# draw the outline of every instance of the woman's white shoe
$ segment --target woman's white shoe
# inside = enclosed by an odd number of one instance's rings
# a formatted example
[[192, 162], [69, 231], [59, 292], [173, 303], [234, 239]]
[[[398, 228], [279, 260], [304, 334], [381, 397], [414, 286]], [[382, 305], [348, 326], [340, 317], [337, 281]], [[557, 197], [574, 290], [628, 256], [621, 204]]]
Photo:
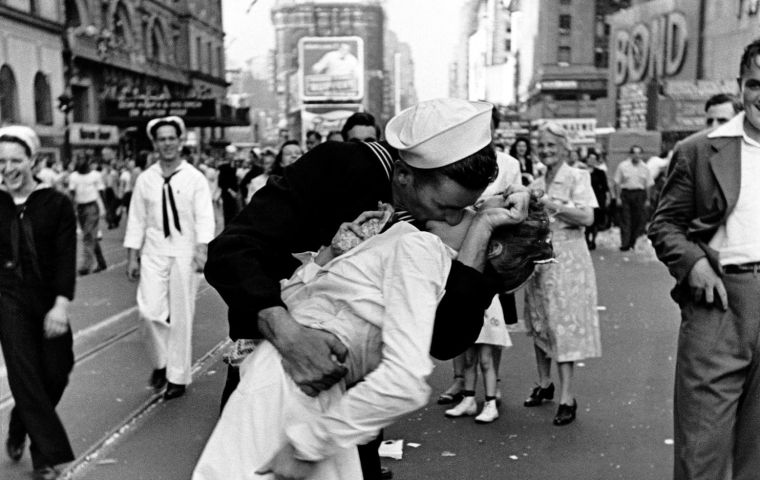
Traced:
[[477, 405], [474, 397], [470, 396], [466, 396], [458, 405], [452, 408], [445, 411], [445, 415], [448, 417], [459, 417], [467, 415], [470, 416], [475, 415], [477, 411]]
[[499, 416], [498, 410], [496, 404], [496, 400], [485, 401], [483, 408], [481, 412], [474, 420], [478, 423], [488, 423], [492, 422], [498, 418]]

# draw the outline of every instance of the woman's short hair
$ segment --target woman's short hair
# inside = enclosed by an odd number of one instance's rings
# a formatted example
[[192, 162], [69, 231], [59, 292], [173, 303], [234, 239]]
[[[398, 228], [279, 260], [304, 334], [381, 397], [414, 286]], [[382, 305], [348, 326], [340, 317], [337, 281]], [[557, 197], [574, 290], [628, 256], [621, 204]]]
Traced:
[[553, 249], [550, 238], [549, 218], [543, 206], [538, 200], [538, 193], [532, 193], [529, 205], [529, 214], [524, 222], [514, 225], [508, 225], [496, 228], [491, 236], [491, 242], [499, 242], [502, 247], [501, 252], [497, 257], [489, 259], [490, 268], [486, 268], [486, 274], [494, 278], [490, 280], [497, 282], [500, 292], [509, 292], [521, 286], [533, 273], [537, 264], [551, 260], [553, 256]]

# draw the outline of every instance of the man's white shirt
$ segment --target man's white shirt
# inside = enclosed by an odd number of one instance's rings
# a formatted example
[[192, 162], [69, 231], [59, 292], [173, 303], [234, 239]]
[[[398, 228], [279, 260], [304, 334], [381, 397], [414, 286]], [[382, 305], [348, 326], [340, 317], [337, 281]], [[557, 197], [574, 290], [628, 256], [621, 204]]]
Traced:
[[130, 207], [124, 243], [124, 247], [142, 251], [142, 253], [175, 257], [193, 256], [195, 245], [208, 243], [214, 238], [215, 224], [211, 196], [207, 180], [202, 173], [183, 160], [170, 180], [171, 189], [176, 203], [181, 232], [176, 229], [171, 208], [167, 205], [166, 211], [169, 216], [170, 237], [165, 236], [162, 204], [164, 181], [164, 177], [159, 163], [154, 164], [138, 177], [134, 189]]

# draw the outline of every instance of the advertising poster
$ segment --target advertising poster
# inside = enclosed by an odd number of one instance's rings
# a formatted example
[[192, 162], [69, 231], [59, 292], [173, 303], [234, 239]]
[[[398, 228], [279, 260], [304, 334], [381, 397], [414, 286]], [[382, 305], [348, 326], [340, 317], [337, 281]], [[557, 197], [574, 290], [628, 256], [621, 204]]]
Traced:
[[301, 86], [301, 101], [306, 102], [343, 101], [361, 101], [364, 94], [364, 75], [363, 40], [359, 37], [352, 36], [348, 37], [305, 37], [299, 40], [299, 64], [302, 77]]

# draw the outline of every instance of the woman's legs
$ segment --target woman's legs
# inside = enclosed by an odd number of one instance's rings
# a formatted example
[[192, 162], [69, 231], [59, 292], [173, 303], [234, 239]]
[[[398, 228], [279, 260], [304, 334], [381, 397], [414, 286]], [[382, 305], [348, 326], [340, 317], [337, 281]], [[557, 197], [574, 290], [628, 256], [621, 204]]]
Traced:
[[560, 386], [560, 396], [559, 398], [560, 404], [573, 405], [574, 397], [571, 391], [572, 382], [574, 371], [574, 362], [559, 362], [558, 365], [559, 380]]
[[465, 415], [475, 415], [477, 407], [474, 396], [475, 394], [475, 386], [477, 379], [477, 357], [476, 346], [470, 347], [462, 356], [464, 363], [463, 371], [464, 379], [464, 383], [463, 398], [461, 402], [451, 409], [446, 410], [445, 415], [449, 417], [457, 417]]
[[464, 388], [464, 375], [465, 353], [457, 356], [452, 360], [454, 372], [454, 381], [450, 387], [438, 397], [438, 404], [445, 404], [458, 403], [461, 399], [462, 394], [461, 393]]
[[477, 346], [478, 350], [478, 355], [481, 371], [483, 375], [485, 391], [485, 401], [482, 411], [474, 420], [479, 423], [489, 423], [497, 419], [499, 415], [496, 404], [497, 376], [495, 365], [495, 353], [500, 351], [500, 347], [484, 344]]
[[498, 347], [490, 345], [477, 345], [478, 357], [483, 378], [485, 390], [486, 400], [495, 399], [497, 385], [497, 372], [495, 364], [495, 352], [500, 350]]
[[551, 383], [550, 369], [551, 367], [551, 360], [541, 348], [534, 344], [534, 348], [537, 365], [537, 369], [539, 380], [538, 384], [542, 389], [548, 388]]

